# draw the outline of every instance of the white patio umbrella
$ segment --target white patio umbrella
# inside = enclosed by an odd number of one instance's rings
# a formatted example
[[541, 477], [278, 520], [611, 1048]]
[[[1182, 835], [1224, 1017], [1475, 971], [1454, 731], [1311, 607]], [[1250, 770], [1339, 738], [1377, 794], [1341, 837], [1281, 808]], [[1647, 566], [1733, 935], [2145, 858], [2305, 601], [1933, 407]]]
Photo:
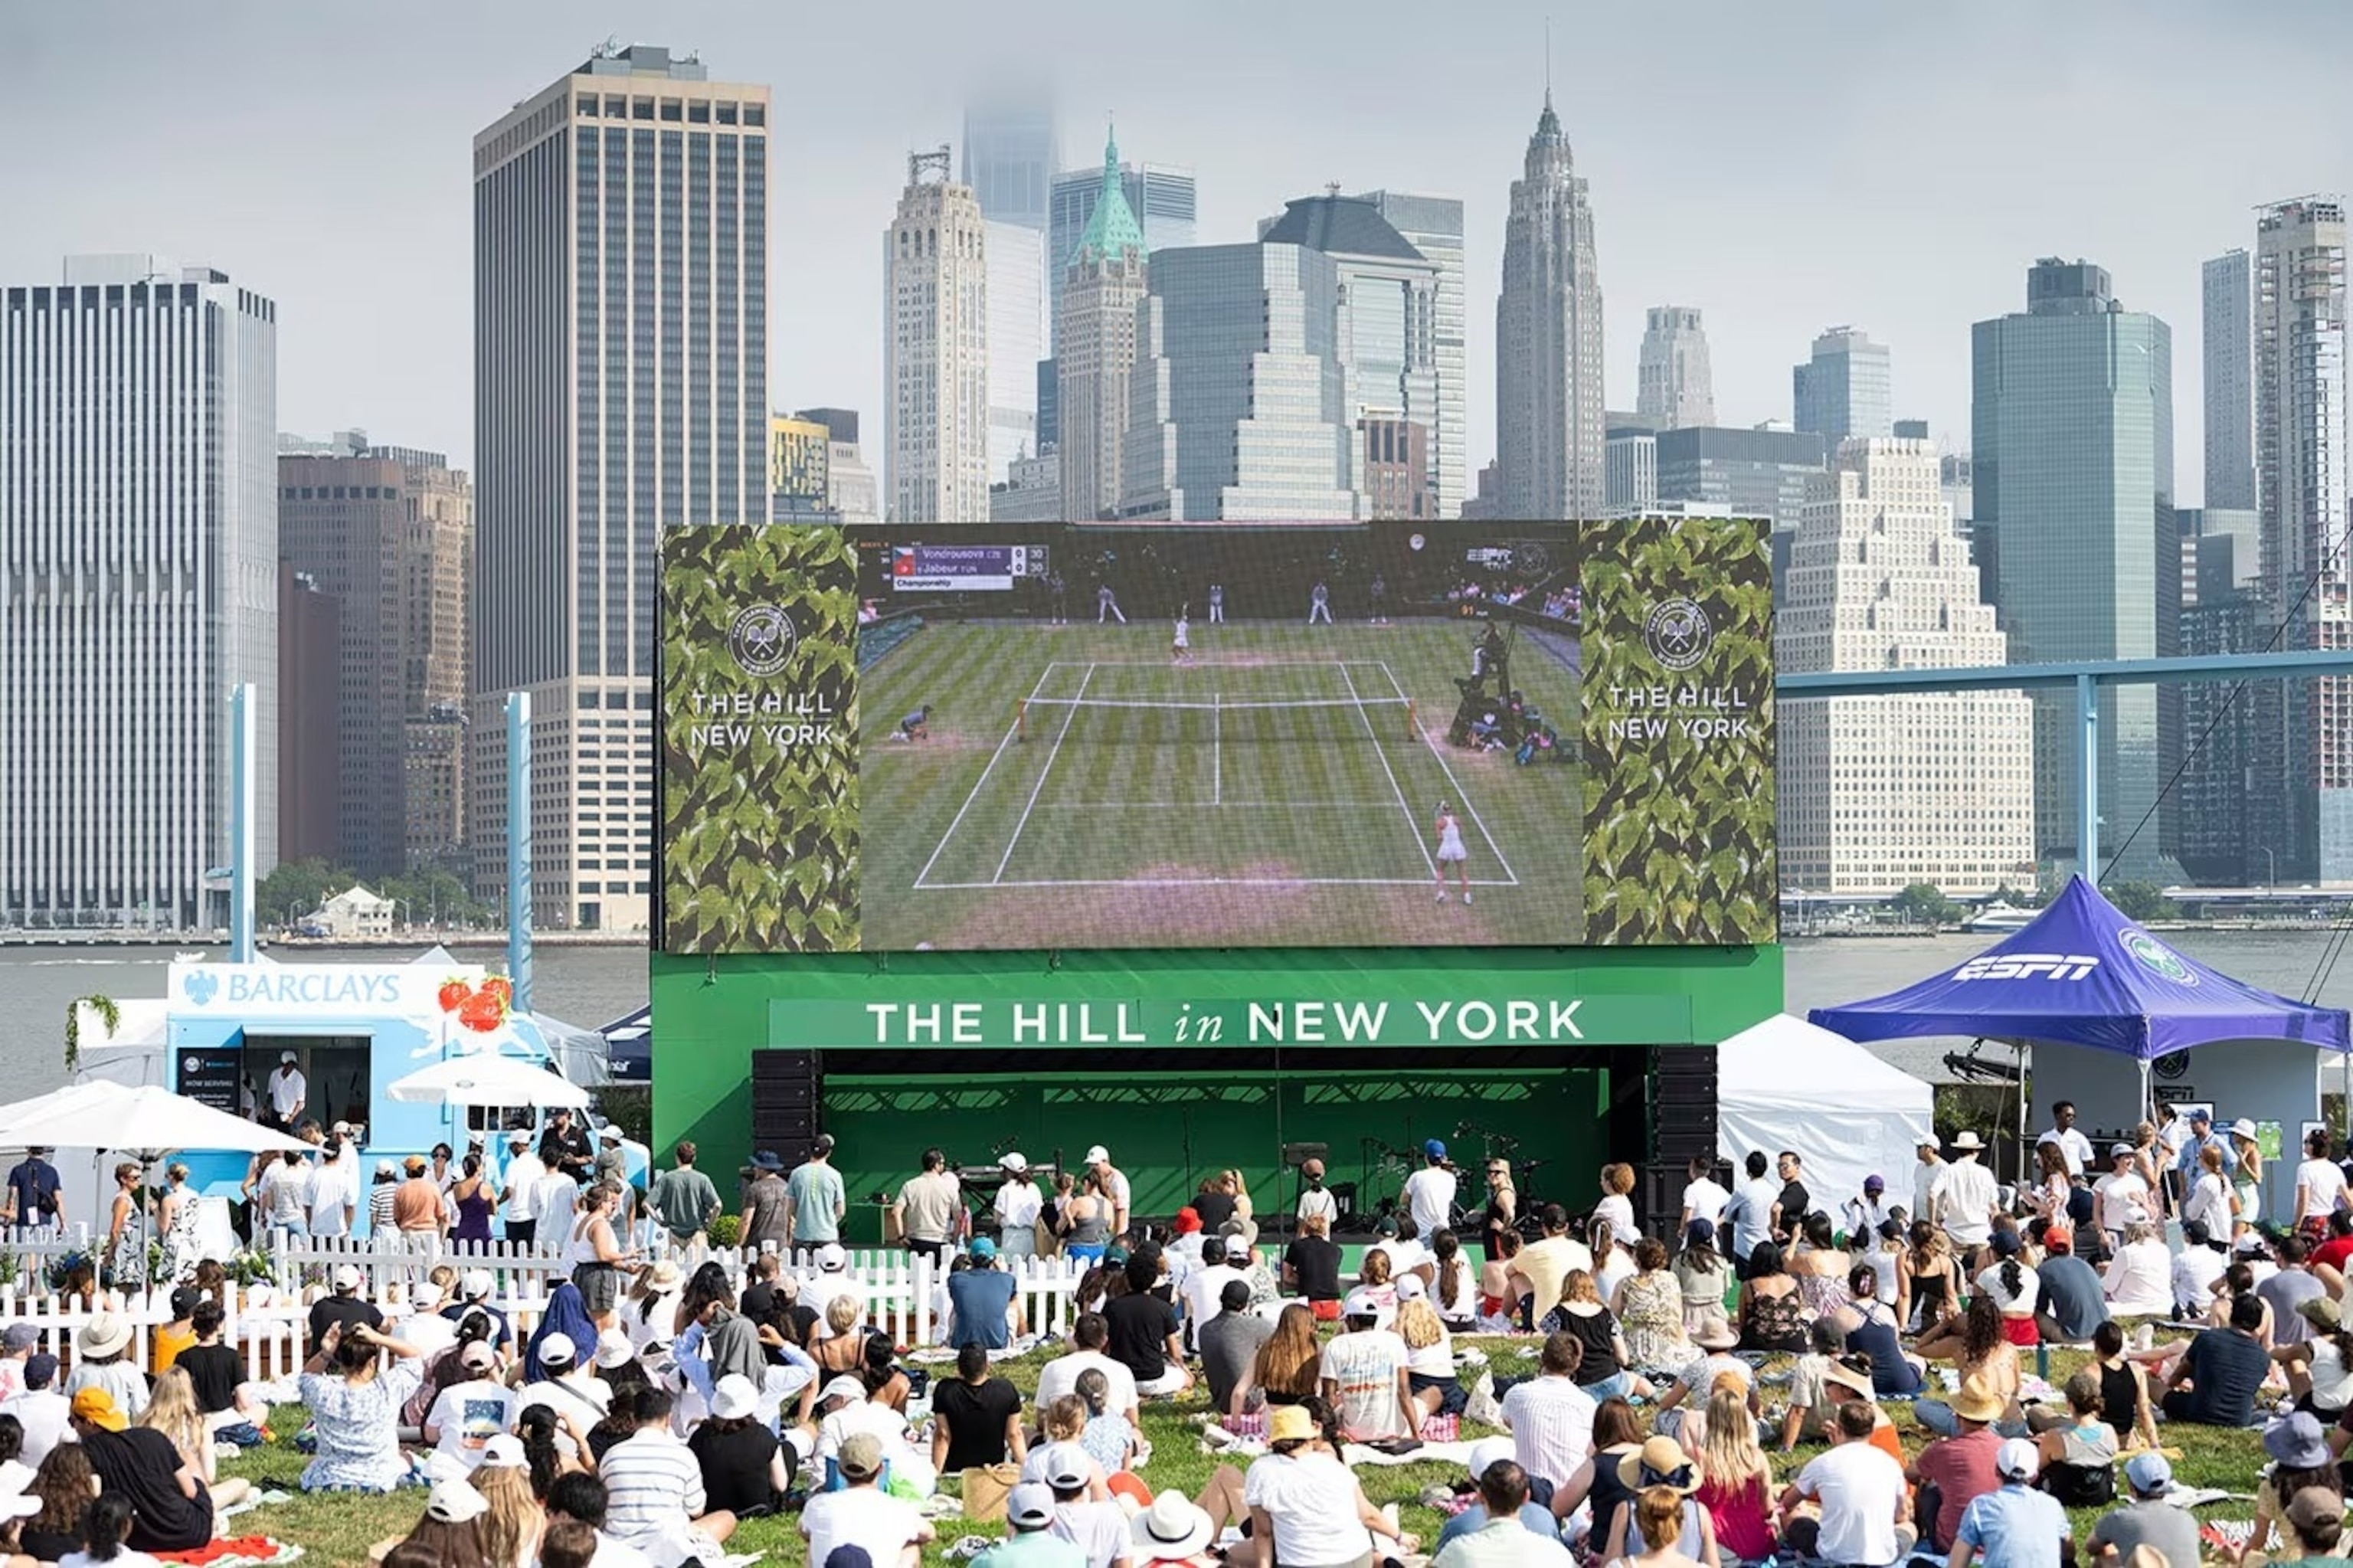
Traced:
[[37, 1146], [67, 1149], [261, 1152], [308, 1150], [301, 1141], [156, 1085], [131, 1086], [100, 1079], [0, 1108], [0, 1148]]
[[399, 1102], [462, 1107], [522, 1107], [586, 1108], [591, 1100], [587, 1091], [555, 1074], [544, 1065], [505, 1054], [454, 1055], [396, 1079], [385, 1088], [389, 1098]]

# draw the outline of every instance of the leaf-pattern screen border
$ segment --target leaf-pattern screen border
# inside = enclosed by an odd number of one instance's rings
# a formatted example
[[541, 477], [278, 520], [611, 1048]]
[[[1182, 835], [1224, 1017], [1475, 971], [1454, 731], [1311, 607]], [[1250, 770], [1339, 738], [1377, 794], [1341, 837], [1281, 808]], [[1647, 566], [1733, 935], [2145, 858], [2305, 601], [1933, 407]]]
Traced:
[[[1588, 942], [1596, 945], [1736, 945], [1778, 939], [1771, 554], [1767, 524], [1748, 520], [1647, 518], [1587, 525], [1583, 568], [1584, 879]], [[1707, 650], [1691, 668], [1668, 669], [1653, 652], [1645, 630], [1660, 606], [1682, 599], [1698, 605], [1708, 626]], [[1702, 736], [1679, 721], [1712, 716], [1746, 722], [1742, 734]], [[1614, 696], [1613, 690], [1662, 688], [1672, 694], [1665, 711]], [[1664, 735], [1629, 733], [1629, 720], [1664, 720]]]
[[[860, 828], [856, 729], [856, 578], [852, 546], [838, 528], [729, 524], [672, 530], [663, 540], [661, 599], [660, 939], [670, 953], [850, 951], [859, 948]], [[731, 631], [742, 612], [765, 604], [783, 611], [796, 635], [784, 668], [765, 678], [746, 672], [731, 650]], [[715, 721], [694, 702], [697, 696], [751, 697], [754, 713], [724, 721], [747, 726], [749, 734], [717, 746], [696, 734]], [[823, 740], [782, 745], [763, 726], [829, 726]], [[758, 711], [771, 698], [782, 711]]]

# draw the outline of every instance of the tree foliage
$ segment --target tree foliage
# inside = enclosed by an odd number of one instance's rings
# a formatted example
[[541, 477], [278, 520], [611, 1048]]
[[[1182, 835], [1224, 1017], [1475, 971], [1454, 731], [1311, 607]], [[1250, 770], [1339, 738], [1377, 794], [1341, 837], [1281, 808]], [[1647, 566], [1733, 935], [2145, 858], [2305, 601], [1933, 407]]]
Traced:
[[1925, 882], [1908, 885], [1890, 901], [1891, 906], [1908, 922], [1936, 925], [1955, 924], [1966, 917], [1968, 911], [1964, 906], [1948, 898], [1935, 885]]
[[2111, 903], [2128, 918], [2137, 922], [2179, 918], [2179, 907], [2164, 896], [2162, 889], [2153, 883], [2128, 881], [2107, 885], [2101, 890]]

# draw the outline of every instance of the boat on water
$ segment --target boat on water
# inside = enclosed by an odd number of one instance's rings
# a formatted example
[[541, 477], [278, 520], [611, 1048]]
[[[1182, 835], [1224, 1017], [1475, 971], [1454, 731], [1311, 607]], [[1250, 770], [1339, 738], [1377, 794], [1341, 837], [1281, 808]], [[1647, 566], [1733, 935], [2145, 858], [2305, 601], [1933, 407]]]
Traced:
[[2005, 901], [1996, 900], [1983, 907], [1964, 924], [1964, 929], [1970, 932], [2008, 933], [2023, 929], [2038, 916], [2039, 911], [2017, 907]]

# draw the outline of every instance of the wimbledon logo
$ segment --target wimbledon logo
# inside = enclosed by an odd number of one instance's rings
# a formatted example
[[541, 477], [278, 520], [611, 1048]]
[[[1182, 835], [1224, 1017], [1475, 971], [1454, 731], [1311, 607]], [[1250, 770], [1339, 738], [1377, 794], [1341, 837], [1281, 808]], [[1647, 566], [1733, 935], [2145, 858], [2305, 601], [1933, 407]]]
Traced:
[[2079, 981], [2089, 976], [2098, 966], [2099, 959], [2094, 956], [2027, 953], [1989, 955], [1969, 960], [1954, 971], [1955, 981], [1987, 980], [2044, 978], [2060, 981]]
[[728, 632], [728, 647], [732, 657], [744, 673], [756, 678], [775, 676], [788, 663], [797, 643], [797, 630], [782, 609], [773, 604], [756, 604], [741, 610], [734, 619]]
[[1712, 645], [1713, 630], [1702, 608], [1690, 599], [1662, 600], [1652, 608], [1644, 624], [1643, 634], [1648, 652], [1660, 665], [1671, 671], [1686, 671], [1702, 662]]
[[2122, 938], [2124, 947], [2143, 966], [2160, 977], [2179, 985], [2192, 986], [2197, 984], [2197, 976], [2178, 955], [2146, 933], [2137, 930], [2128, 930]]

